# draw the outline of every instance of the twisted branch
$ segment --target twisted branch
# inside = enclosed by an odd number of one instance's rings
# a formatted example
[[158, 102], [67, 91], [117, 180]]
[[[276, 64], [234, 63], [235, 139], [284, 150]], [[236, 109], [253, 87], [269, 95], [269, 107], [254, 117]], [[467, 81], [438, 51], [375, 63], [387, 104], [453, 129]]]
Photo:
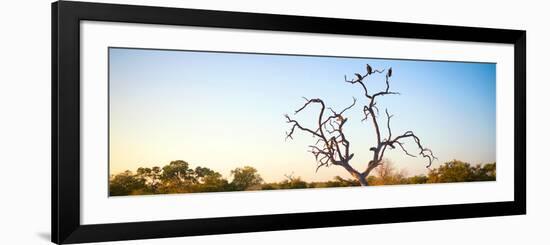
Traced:
[[[314, 145], [310, 145], [310, 152], [314, 155], [317, 162], [317, 171], [321, 166], [338, 165], [348, 167], [348, 162], [352, 159], [354, 154], [349, 151], [350, 143], [347, 139], [344, 132], [344, 126], [348, 119], [344, 117], [344, 113], [355, 105], [357, 100], [353, 97], [353, 103], [349, 106], [338, 112], [331, 108], [326, 108], [324, 101], [318, 98], [312, 99], [303, 98], [307, 101], [293, 114], [297, 114], [309, 106], [315, 104], [319, 104], [321, 108], [320, 108], [315, 130], [303, 126], [297, 121], [293, 119], [288, 115], [285, 115], [287, 122], [292, 124], [290, 131], [286, 133], [287, 138], [291, 138], [291, 139], [297, 128], [308, 133], [318, 139]], [[328, 110], [330, 114], [325, 112]]]
[[397, 144], [405, 154], [412, 157], [417, 157], [405, 149], [403, 140], [412, 138], [420, 150], [418, 155], [428, 159], [427, 169], [431, 166], [432, 162], [437, 159], [431, 150], [422, 145], [419, 138], [412, 131], [408, 131], [392, 139], [391, 119], [394, 115], [390, 115], [386, 108], [385, 112], [387, 119], [387, 138], [383, 139], [380, 127], [378, 120], [379, 112], [375, 98], [388, 95], [398, 95], [401, 93], [390, 90], [390, 79], [392, 75], [392, 67], [385, 74], [385, 89], [375, 93], [369, 93], [367, 85], [367, 78], [374, 74], [382, 74], [386, 70], [376, 70], [367, 64], [365, 74], [355, 73], [355, 78], [350, 80], [345, 76], [344, 78], [347, 83], [360, 85], [368, 102], [363, 108], [363, 112], [364, 116], [362, 121], [367, 121], [371, 119], [376, 135], [376, 145], [368, 149], [373, 152], [373, 156], [367, 165], [366, 169], [361, 173], [352, 168], [349, 163], [354, 154], [349, 152], [349, 148], [350, 144], [343, 131], [343, 127], [348, 119], [343, 116], [343, 113], [353, 107], [356, 103], [356, 99], [353, 97], [353, 103], [339, 112], [329, 108], [331, 115], [325, 116], [325, 103], [320, 99], [310, 99], [304, 98], [306, 101], [302, 107], [295, 111], [295, 115], [314, 103], [322, 106], [319, 112], [317, 124], [315, 129], [303, 127], [300, 123], [286, 115], [287, 123], [293, 124], [290, 130], [287, 134], [287, 138], [292, 138], [296, 128], [309, 133], [317, 138], [316, 144], [309, 146], [312, 153], [318, 163], [317, 170], [322, 166], [339, 165], [343, 167], [355, 177], [362, 180], [366, 183], [365, 179], [373, 169], [381, 164], [386, 150], [389, 147], [394, 150]]

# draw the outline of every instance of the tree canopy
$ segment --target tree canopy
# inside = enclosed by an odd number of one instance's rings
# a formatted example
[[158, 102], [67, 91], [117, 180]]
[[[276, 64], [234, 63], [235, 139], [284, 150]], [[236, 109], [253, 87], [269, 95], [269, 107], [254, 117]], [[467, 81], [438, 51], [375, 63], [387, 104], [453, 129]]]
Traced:
[[231, 175], [233, 176], [233, 180], [230, 184], [237, 190], [245, 190], [256, 187], [259, 187], [260, 184], [262, 184], [263, 180], [255, 168], [248, 166], [246, 166], [242, 168], [237, 168], [231, 171]]
[[430, 171], [428, 175], [427, 183], [439, 183], [460, 182], [483, 181], [488, 181], [496, 179], [496, 163], [492, 163], [483, 165], [472, 165], [468, 163], [457, 160], [452, 160], [454, 161], [447, 162], [441, 165], [437, 168]]

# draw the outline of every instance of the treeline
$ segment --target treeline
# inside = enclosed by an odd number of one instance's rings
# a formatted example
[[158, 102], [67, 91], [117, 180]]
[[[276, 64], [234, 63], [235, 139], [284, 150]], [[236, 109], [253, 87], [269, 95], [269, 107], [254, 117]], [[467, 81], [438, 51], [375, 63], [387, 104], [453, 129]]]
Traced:
[[405, 173], [399, 172], [390, 164], [385, 164], [380, 166], [375, 169], [375, 175], [367, 177], [369, 185], [385, 185], [408, 184], [444, 183], [461, 182], [488, 181], [492, 181], [496, 180], [496, 163], [492, 163], [472, 165], [468, 163], [456, 160], [445, 163], [436, 168], [429, 170], [428, 175], [418, 175], [407, 177]]
[[[199, 167], [191, 168], [187, 162], [180, 160], [170, 162], [165, 167], [139, 168], [135, 173], [128, 170], [110, 177], [109, 186], [109, 195], [114, 196], [159, 194], [180, 193], [213, 192], [255, 190], [295, 189], [360, 186], [359, 182], [353, 179], [346, 179], [336, 175], [333, 180], [322, 182], [305, 182], [300, 177], [286, 176], [284, 181], [272, 183], [265, 183], [255, 168], [248, 166], [236, 168], [230, 172], [232, 180], [228, 181], [220, 173], [205, 167]], [[419, 184], [432, 183], [464, 182], [477, 181], [491, 181], [496, 179], [496, 163], [472, 165], [458, 160], [454, 160], [443, 164], [436, 168], [429, 171], [428, 175], [419, 175], [408, 177], [403, 172], [399, 172], [390, 164], [385, 164], [377, 168], [375, 174], [368, 178], [369, 185]]]

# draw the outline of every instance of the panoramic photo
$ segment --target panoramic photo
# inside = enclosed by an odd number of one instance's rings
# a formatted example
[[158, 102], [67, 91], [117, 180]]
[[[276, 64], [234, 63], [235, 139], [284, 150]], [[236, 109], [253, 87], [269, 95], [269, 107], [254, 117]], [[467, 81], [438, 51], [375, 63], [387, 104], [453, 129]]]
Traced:
[[110, 47], [109, 53], [109, 196], [189, 193], [278, 190], [361, 186], [368, 188], [375, 186], [490, 181], [496, 181], [496, 64], [492, 63], [348, 57], [147, 49]]

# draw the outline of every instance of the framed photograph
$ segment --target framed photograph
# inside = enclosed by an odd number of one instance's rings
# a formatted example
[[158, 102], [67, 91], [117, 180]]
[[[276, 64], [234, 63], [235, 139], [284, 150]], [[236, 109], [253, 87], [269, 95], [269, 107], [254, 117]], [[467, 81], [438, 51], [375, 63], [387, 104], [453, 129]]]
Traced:
[[526, 214], [526, 31], [405, 23], [170, 8], [62, 1], [52, 4], [52, 241], [59, 244], [341, 226]]

